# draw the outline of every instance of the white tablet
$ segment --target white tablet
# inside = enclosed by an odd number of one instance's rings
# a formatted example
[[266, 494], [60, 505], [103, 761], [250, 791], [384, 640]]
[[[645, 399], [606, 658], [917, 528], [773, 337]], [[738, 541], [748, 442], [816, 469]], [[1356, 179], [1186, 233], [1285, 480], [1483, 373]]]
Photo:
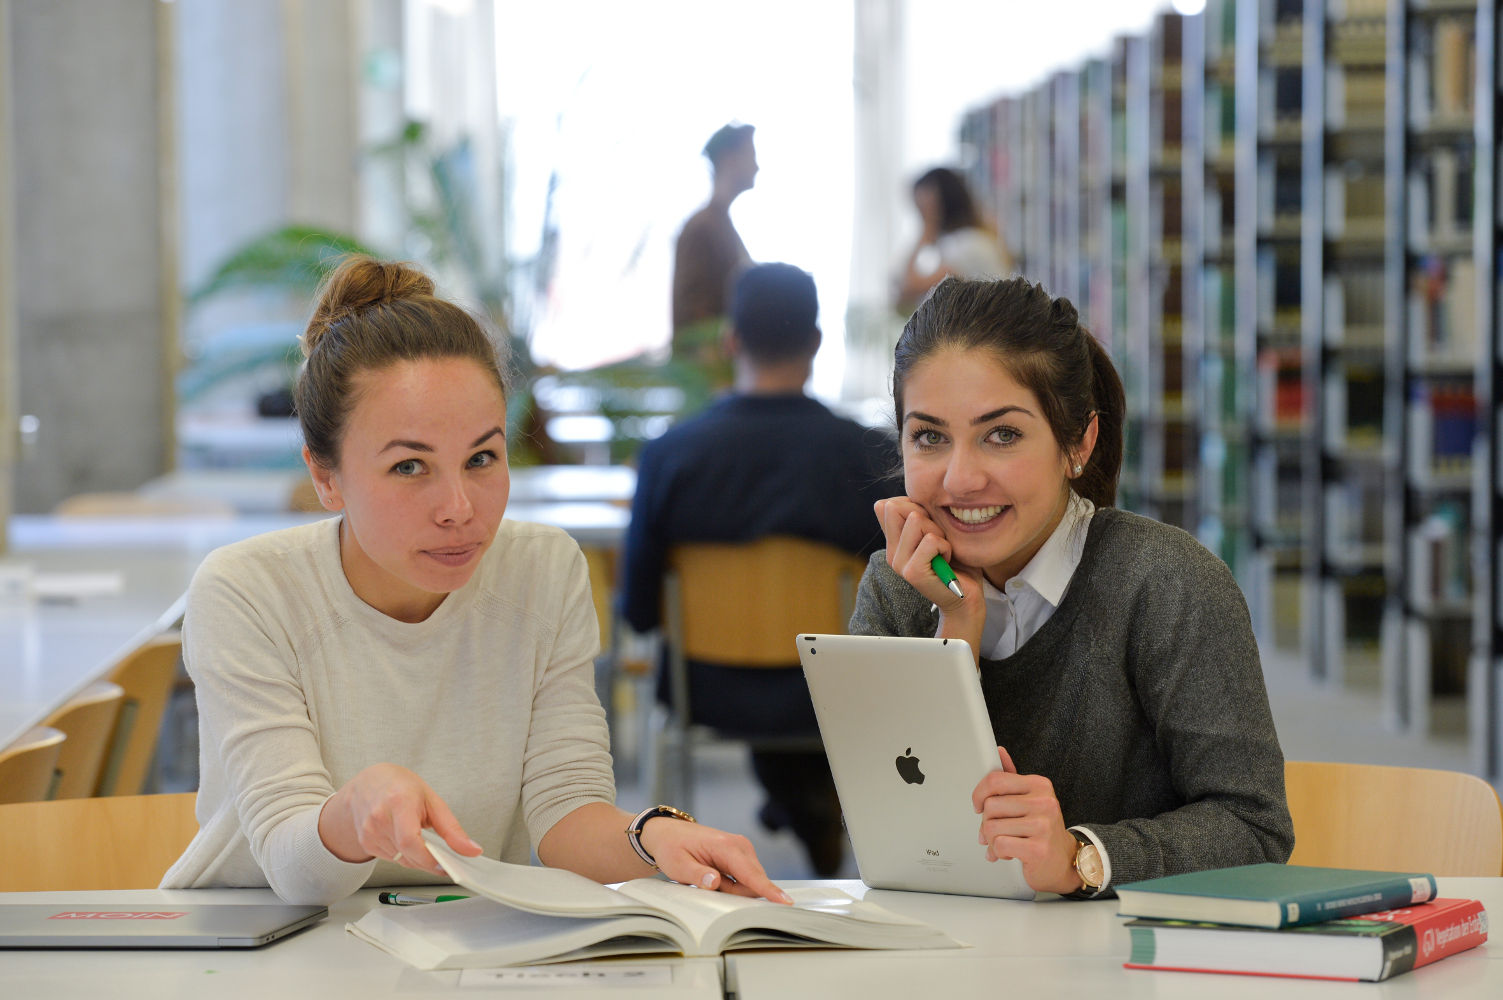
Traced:
[[980, 818], [971, 806], [972, 791], [985, 774], [1001, 767], [972, 652], [962, 640], [799, 634], [798, 649], [862, 880], [876, 888], [1028, 899], [1036, 897], [1016, 860], [989, 862], [978, 839]]

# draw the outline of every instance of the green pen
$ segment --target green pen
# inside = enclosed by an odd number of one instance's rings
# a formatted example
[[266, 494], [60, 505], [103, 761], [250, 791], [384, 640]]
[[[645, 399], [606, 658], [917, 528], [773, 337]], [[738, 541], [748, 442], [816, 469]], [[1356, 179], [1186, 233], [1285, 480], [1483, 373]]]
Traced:
[[378, 901], [383, 904], [403, 906], [445, 902], [471, 898], [465, 895], [451, 894], [441, 894], [434, 897], [422, 896], [390, 891], [383, 891], [378, 894]]
[[931, 568], [941, 581], [958, 597], [964, 599], [964, 593], [959, 585], [957, 575], [941, 555], [936, 555], [931, 561]]

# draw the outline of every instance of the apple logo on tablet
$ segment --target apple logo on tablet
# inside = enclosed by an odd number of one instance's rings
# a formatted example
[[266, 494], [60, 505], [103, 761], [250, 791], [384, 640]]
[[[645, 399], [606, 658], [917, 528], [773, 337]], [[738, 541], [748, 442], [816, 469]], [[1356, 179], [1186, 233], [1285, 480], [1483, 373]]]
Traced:
[[920, 759], [912, 755], [911, 746], [905, 750], [905, 754], [897, 757], [895, 761], [896, 768], [900, 776], [907, 784], [923, 784], [925, 776], [919, 767]]

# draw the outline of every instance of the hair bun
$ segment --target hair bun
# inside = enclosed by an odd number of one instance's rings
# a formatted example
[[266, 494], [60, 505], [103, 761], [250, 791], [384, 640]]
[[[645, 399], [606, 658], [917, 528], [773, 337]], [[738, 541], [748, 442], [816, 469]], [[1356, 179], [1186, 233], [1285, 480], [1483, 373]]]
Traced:
[[308, 357], [328, 330], [347, 317], [390, 302], [418, 297], [432, 297], [435, 289], [432, 280], [414, 266], [406, 263], [380, 260], [364, 255], [351, 255], [344, 258], [322, 283], [317, 303], [302, 340], [304, 354]]

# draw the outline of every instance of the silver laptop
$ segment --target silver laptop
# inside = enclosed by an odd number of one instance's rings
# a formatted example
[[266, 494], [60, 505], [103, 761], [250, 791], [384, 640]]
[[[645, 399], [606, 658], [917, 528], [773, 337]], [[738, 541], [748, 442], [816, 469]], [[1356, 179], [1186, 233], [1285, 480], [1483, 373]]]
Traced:
[[1027, 899], [1036, 897], [1016, 860], [987, 862], [985, 847], [977, 843], [980, 819], [971, 805], [972, 790], [986, 773], [1001, 768], [971, 649], [960, 640], [799, 634], [796, 641], [862, 881], [875, 888]]
[[63, 904], [0, 903], [0, 948], [17, 949], [73, 948], [103, 949], [120, 948], [156, 949], [161, 948], [252, 948], [262, 946], [310, 925], [328, 915], [324, 906], [281, 904], [92, 904], [82, 901]]

